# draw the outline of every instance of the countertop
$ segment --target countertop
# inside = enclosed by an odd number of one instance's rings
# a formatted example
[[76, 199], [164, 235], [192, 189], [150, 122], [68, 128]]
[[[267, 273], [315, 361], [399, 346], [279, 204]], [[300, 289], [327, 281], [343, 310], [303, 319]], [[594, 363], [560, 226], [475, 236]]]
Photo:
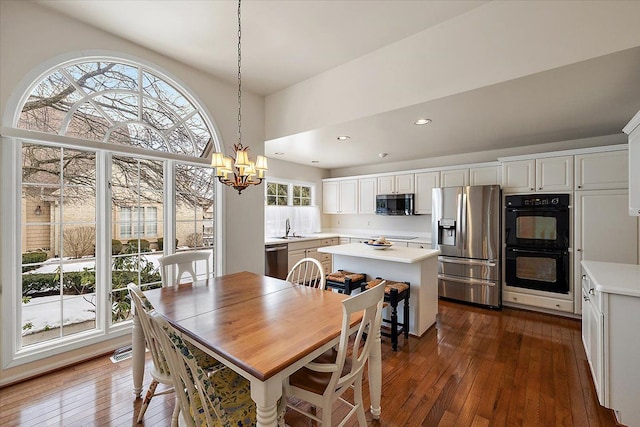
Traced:
[[389, 248], [381, 250], [370, 247], [363, 243], [351, 243], [334, 246], [327, 246], [318, 248], [319, 252], [327, 253], [337, 255], [351, 256], [378, 260], [402, 263], [416, 263], [431, 257], [438, 256], [441, 251], [429, 249], [411, 248], [399, 246], [392, 246]]
[[339, 232], [335, 232], [328, 232], [308, 234], [303, 237], [298, 237], [286, 239], [275, 237], [265, 237], [265, 245], [282, 244], [299, 241], [314, 240], [326, 238], [350, 238], [367, 240], [381, 236], [385, 236], [387, 240], [394, 242], [405, 242], [431, 245], [431, 236], [419, 236], [415, 238], [410, 238], [410, 232], [401, 233], [382, 233], [374, 231], [349, 231]]
[[282, 244], [286, 244], [292, 242], [297, 242], [315, 240], [329, 238], [339, 238], [341, 234], [333, 233], [316, 233], [312, 234], [309, 234], [302, 237], [291, 237], [287, 239], [275, 237], [265, 237], [265, 245]]
[[600, 292], [610, 293], [636, 297], [640, 297], [640, 265], [604, 262], [592, 261], [582, 261], [581, 264], [589, 275], [595, 285], [595, 289]]

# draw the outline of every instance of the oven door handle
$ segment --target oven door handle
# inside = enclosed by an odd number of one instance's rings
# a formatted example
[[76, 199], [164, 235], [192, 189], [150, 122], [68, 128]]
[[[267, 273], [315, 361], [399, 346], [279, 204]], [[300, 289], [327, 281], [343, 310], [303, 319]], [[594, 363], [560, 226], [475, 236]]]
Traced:
[[506, 207], [506, 211], [509, 212], [521, 212], [526, 213], [533, 212], [537, 213], [552, 212], [559, 212], [568, 211], [568, 207], [559, 207], [529, 208], [522, 208]]
[[452, 276], [444, 274], [438, 274], [438, 279], [440, 279], [455, 282], [472, 285], [491, 286], [491, 287], [496, 286], [496, 282], [488, 281], [479, 279], [469, 278], [465, 278], [456, 276]]
[[506, 250], [508, 252], [527, 254], [544, 255], [557, 256], [567, 255], [569, 250], [542, 250], [522, 249], [507, 247]]
[[484, 260], [466, 259], [450, 258], [441, 256], [438, 261], [447, 263], [465, 265], [477, 265], [491, 267], [495, 267], [498, 263], [494, 260]]

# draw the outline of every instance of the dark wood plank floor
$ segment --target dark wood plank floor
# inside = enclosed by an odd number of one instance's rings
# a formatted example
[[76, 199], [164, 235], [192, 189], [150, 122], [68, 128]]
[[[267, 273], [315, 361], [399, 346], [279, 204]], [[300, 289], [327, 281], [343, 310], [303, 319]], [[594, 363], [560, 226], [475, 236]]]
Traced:
[[[440, 300], [437, 328], [432, 328], [420, 339], [411, 337], [406, 343], [401, 340], [399, 352], [391, 352], [388, 340], [383, 338], [383, 374], [382, 417], [379, 422], [367, 414], [368, 425], [376, 426], [616, 426], [612, 412], [598, 405], [581, 341], [579, 321], [532, 312], [509, 309], [494, 311]], [[0, 389], [0, 426], [133, 426], [141, 401], [133, 398], [130, 359], [113, 365], [105, 356], [34, 379]], [[174, 403], [173, 395], [154, 397], [144, 418], [144, 426], [169, 426]], [[291, 427], [308, 425], [307, 420], [290, 410], [285, 417]], [[334, 409], [334, 420], [347, 411], [339, 406]], [[145, 390], [150, 380], [145, 376]], [[355, 419], [348, 425], [358, 425]]]

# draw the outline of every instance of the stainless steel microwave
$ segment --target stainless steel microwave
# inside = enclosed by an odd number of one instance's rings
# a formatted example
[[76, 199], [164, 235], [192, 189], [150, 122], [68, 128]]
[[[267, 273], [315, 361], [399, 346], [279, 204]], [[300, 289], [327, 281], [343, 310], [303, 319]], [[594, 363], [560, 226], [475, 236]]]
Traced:
[[376, 195], [376, 214], [383, 215], [414, 215], [414, 193], [408, 193], [406, 194], [396, 194]]

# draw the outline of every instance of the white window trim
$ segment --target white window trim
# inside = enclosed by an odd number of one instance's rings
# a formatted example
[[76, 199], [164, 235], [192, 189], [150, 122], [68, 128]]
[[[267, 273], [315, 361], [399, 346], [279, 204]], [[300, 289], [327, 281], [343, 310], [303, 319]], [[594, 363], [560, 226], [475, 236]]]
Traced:
[[[86, 333], [80, 333], [48, 343], [32, 345], [26, 350], [18, 350], [21, 338], [18, 329], [17, 312], [21, 298], [19, 287], [11, 284], [21, 283], [21, 252], [14, 249], [21, 246], [20, 228], [15, 225], [21, 223], [21, 188], [21, 162], [16, 162], [22, 142], [52, 144], [69, 148], [97, 149], [97, 174], [107, 176], [109, 152], [141, 156], [166, 161], [167, 166], [172, 166], [176, 161], [209, 167], [208, 159], [163, 152], [161, 156], [150, 156], [148, 151], [140, 148], [26, 130], [15, 127], [21, 112], [19, 108], [37, 84], [52, 70], [81, 59], [86, 60], [113, 61], [140, 65], [178, 88], [196, 107], [209, 129], [213, 142], [213, 151], [220, 151], [221, 139], [217, 126], [206, 106], [185, 83], [172, 76], [160, 66], [130, 55], [102, 50], [86, 50], [61, 54], [39, 64], [24, 76], [11, 93], [6, 105], [0, 128], [0, 163], [3, 173], [0, 189], [0, 224], [3, 228], [1, 245], [2, 251], [1, 264], [0, 303], [4, 320], [8, 314], [10, 320], [2, 322], [0, 362], [1, 369], [10, 368], [130, 334], [131, 322], [127, 321], [115, 324], [107, 334], [104, 321], [96, 317], [96, 328]], [[96, 221], [104, 224], [105, 230], [96, 236], [96, 266], [104, 282], [109, 269], [102, 265], [107, 250], [111, 234], [111, 222], [104, 204], [108, 197], [107, 185], [97, 187]], [[217, 275], [224, 274], [225, 268], [222, 255], [225, 251], [223, 227], [225, 223], [223, 185], [216, 181], [215, 196], [216, 215], [215, 270]], [[169, 222], [175, 219], [175, 212], [166, 208], [164, 236], [171, 237], [167, 230]], [[173, 197], [173, 188], [167, 190], [169, 180], [165, 180], [165, 197]], [[109, 309], [108, 298], [102, 298], [101, 307], [105, 310]]]
[[316, 199], [316, 184], [312, 182], [285, 179], [279, 178], [274, 178], [268, 177], [265, 179], [266, 183], [264, 187], [264, 193], [265, 207], [267, 204], [267, 187], [269, 183], [279, 184], [288, 186], [287, 199], [287, 206], [294, 207], [309, 207], [307, 206], [293, 206], [293, 186], [303, 186], [310, 187], [311, 191], [310, 195], [311, 197], [310, 206], [317, 206]]

